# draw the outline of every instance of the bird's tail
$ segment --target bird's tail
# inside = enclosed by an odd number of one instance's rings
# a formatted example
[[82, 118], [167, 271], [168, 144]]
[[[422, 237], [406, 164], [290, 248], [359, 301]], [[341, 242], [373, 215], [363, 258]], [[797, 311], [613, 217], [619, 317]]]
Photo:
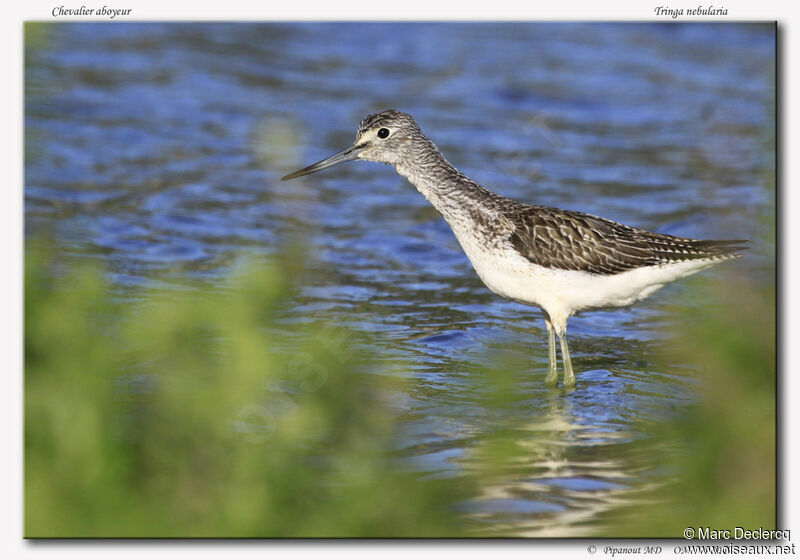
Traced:
[[749, 249], [747, 240], [697, 240], [692, 242], [693, 248], [699, 253], [711, 258], [737, 258], [743, 256], [743, 252]]

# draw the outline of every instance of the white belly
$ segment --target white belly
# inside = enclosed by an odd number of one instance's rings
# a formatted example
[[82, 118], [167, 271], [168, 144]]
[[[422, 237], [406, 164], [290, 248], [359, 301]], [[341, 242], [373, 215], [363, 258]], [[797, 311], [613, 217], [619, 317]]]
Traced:
[[611, 275], [602, 275], [578, 271], [551, 269], [534, 264], [509, 247], [498, 252], [488, 251], [467, 239], [459, 240], [466, 254], [481, 279], [490, 290], [504, 297], [521, 303], [539, 306], [547, 312], [555, 325], [565, 323], [567, 318], [576, 312], [584, 309], [627, 306], [648, 296], [668, 283], [711, 266], [720, 261], [708, 259], [645, 267]]

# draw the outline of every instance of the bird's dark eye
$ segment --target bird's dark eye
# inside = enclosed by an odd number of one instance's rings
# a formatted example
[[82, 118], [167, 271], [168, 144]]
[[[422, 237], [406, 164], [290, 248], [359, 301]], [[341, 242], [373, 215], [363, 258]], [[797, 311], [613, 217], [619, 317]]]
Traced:
[[379, 138], [384, 139], [388, 137], [390, 133], [389, 129], [385, 128], [382, 128], [378, 130], [377, 135]]

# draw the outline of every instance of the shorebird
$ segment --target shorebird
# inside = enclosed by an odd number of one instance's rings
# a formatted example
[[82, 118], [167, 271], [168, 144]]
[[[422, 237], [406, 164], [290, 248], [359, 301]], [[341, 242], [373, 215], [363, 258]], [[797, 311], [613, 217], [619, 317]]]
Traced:
[[521, 203], [496, 194], [471, 180], [447, 161], [433, 142], [425, 136], [412, 116], [394, 109], [366, 116], [360, 123], [353, 146], [323, 160], [282, 177], [287, 180], [319, 171], [340, 163], [359, 159], [392, 165], [400, 175], [405, 176], [440, 213], [449, 225], [479, 277], [490, 290], [508, 299], [542, 309], [547, 330], [549, 365], [545, 380], [548, 385], [558, 384], [555, 337], [559, 338], [563, 367], [563, 386], [569, 388], [576, 385], [566, 336], [568, 318], [577, 312], [590, 309], [628, 306], [648, 296], [668, 283], [695, 273], [720, 262], [741, 256], [745, 240], [697, 240], [649, 232], [586, 213]]

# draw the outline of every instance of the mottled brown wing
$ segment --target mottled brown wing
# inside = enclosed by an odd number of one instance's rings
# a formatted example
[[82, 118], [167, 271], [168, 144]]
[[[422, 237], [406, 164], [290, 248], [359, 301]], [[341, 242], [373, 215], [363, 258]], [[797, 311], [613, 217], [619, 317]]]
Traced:
[[648, 232], [602, 218], [582, 213], [537, 206], [528, 206], [504, 214], [514, 227], [510, 240], [517, 251], [533, 263], [550, 268], [581, 271], [606, 275], [614, 274], [635, 268], [698, 259], [721, 258], [732, 258], [740, 251], [746, 248], [742, 240], [718, 241], [706, 241], [689, 239]]

